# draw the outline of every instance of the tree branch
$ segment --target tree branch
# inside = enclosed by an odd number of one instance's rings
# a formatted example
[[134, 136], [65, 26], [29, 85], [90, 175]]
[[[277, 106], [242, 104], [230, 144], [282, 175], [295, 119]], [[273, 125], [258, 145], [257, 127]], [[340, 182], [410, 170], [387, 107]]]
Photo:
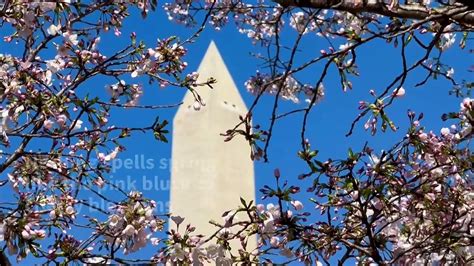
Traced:
[[5, 266], [11, 266], [11, 264], [9, 260], [6, 255], [5, 255], [3, 251], [0, 251], [0, 265]]
[[469, 9], [467, 6], [455, 5], [433, 8], [428, 8], [418, 4], [398, 5], [391, 8], [380, 0], [361, 0], [357, 1], [345, 0], [272, 0], [275, 2], [285, 7], [291, 6], [296, 7], [301, 7], [327, 9], [357, 13], [365, 12], [377, 14], [389, 17], [394, 17], [417, 20], [424, 20], [431, 16], [448, 17], [466, 26], [474, 26], [474, 11]]

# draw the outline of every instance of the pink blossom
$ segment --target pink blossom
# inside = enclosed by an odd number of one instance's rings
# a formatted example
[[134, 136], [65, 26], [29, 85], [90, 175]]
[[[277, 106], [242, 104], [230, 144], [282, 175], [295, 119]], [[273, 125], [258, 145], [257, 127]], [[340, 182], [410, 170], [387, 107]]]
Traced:
[[151, 238], [150, 237], [150, 241], [152, 245], [156, 246], [160, 243], [160, 239], [155, 237]]
[[274, 236], [272, 238], [271, 236], [270, 243], [272, 247], [278, 247], [279, 243], [279, 238]]
[[398, 88], [393, 91], [395, 97], [401, 97], [405, 95], [405, 89], [402, 87]]
[[78, 130], [82, 127], [83, 121], [78, 119], [79, 120], [76, 120], [73, 130]]
[[21, 232], [22, 238], [27, 239], [27, 240], [31, 238], [31, 234], [25, 230], [24, 230]]
[[60, 32], [61, 26], [59, 25], [57, 26], [53, 24], [52, 24], [48, 27], [47, 32], [48, 34], [53, 36], [56, 35], [60, 34]]
[[74, 208], [75, 207], [69, 206], [67, 206], [65, 210], [65, 213], [70, 216], [73, 216], [76, 212]]
[[428, 135], [426, 133], [422, 132], [417, 136], [419, 137], [421, 141], [426, 141], [428, 139]]
[[130, 224], [128, 224], [122, 232], [123, 235], [128, 236], [132, 236], [137, 232], [134, 226]]
[[121, 218], [117, 215], [112, 215], [109, 219], [109, 226], [114, 227], [118, 225], [118, 224], [121, 220]]
[[441, 130], [441, 134], [444, 136], [446, 136], [450, 134], [450, 129], [445, 127], [446, 128], [442, 128]]
[[292, 206], [298, 211], [303, 209], [303, 205], [300, 201], [296, 200], [297, 201], [291, 201]]
[[66, 123], [67, 119], [66, 115], [62, 114], [60, 116], [59, 114], [56, 118], [56, 121], [60, 127], [64, 127], [65, 123]]
[[62, 34], [64, 38], [64, 41], [71, 44], [75, 46], [76, 45], [79, 43], [78, 38], [77, 40], [78, 35], [73, 33], [69, 31], [67, 31]]
[[50, 129], [53, 127], [54, 123], [52, 120], [48, 119], [44, 121], [43, 124], [44, 128], [49, 130]]

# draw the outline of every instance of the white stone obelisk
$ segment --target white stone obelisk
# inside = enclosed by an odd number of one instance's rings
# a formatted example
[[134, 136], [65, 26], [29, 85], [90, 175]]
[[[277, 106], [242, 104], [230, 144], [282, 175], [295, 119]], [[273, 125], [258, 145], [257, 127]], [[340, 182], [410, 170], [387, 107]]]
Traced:
[[[237, 208], [240, 204], [240, 197], [244, 198], [247, 202], [251, 200], [255, 201], [254, 174], [254, 167], [250, 157], [250, 152], [248, 144], [243, 137], [237, 137], [229, 142], [224, 142], [224, 138], [220, 134], [235, 127], [239, 121], [239, 115], [247, 114], [247, 108], [214, 42], [211, 42], [197, 72], [199, 73], [199, 81], [207, 81], [211, 76], [217, 80], [212, 89], [206, 86], [195, 89], [206, 104], [197, 111], [194, 107], [195, 99], [191, 92], [187, 92], [181, 106], [178, 110], [173, 122], [171, 187], [170, 196], [170, 212], [174, 215], [185, 217], [184, 225], [190, 223], [196, 227], [196, 232], [208, 236], [217, 231], [217, 227], [208, 222], [212, 220], [223, 223], [222, 214], [226, 211]], [[256, 238], [248, 243], [248, 251], [256, 247]], [[232, 249], [232, 253], [238, 254], [236, 249]]]

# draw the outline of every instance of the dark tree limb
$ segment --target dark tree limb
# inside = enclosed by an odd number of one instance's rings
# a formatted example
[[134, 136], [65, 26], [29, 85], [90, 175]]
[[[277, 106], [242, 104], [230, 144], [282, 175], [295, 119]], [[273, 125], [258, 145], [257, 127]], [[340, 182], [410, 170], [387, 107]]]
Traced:
[[11, 264], [9, 260], [6, 255], [5, 255], [3, 251], [0, 251], [0, 266], [11, 266]]
[[439, 16], [444, 18], [448, 17], [466, 26], [474, 27], [474, 11], [467, 5], [459, 3], [455, 5], [445, 6], [430, 9], [418, 4], [398, 5], [390, 7], [381, 0], [272, 0], [275, 2], [283, 6], [287, 7], [291, 6], [296, 7], [302, 7], [324, 9], [329, 9], [354, 13], [358, 13], [365, 12], [377, 14], [389, 17], [394, 17], [418, 20], [424, 20], [432, 16]]

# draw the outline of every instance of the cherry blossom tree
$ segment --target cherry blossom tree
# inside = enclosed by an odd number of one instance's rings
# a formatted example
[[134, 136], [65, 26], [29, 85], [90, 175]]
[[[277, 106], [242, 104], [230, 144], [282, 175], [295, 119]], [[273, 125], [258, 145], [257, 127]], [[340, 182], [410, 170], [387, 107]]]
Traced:
[[[0, 135], [2, 149], [0, 163], [0, 191], [13, 191], [15, 201], [0, 199], [0, 265], [10, 265], [12, 257], [18, 262], [31, 255], [43, 263], [121, 263], [148, 262], [184, 265], [211, 262], [229, 265], [233, 263], [251, 264], [284, 260], [309, 264], [330, 265], [331, 259], [341, 265], [353, 260], [362, 265], [433, 263], [464, 265], [473, 261], [474, 229], [473, 157], [470, 148], [474, 118], [474, 100], [468, 97], [473, 82], [454, 80], [454, 69], [440, 55], [456, 47], [468, 50], [474, 25], [474, 11], [470, 1], [421, 0], [340, 0], [214, 1], [100, 1], [33, 2], [9, 0], [1, 8], [3, 42], [16, 47], [14, 54], [0, 54]], [[139, 100], [145, 85], [133, 82], [139, 77], [147, 77], [150, 84], [161, 87], [181, 87], [192, 91], [198, 103], [202, 100], [195, 91], [196, 86], [210, 86], [219, 80], [210, 79], [203, 83], [197, 82], [198, 73], [189, 72], [185, 58], [187, 49], [206, 27], [221, 28], [231, 23], [254, 43], [265, 47], [269, 53], [261, 57], [266, 67], [258, 70], [244, 85], [256, 99], [239, 125], [223, 133], [225, 142], [241, 135], [248, 140], [252, 159], [267, 161], [273, 130], [281, 117], [302, 115], [300, 157], [308, 166], [298, 178], [307, 181], [305, 189], [291, 183], [292, 177], [284, 177], [277, 168], [272, 183], [260, 189], [267, 206], [241, 199], [241, 206], [230, 206], [221, 222], [215, 222], [216, 234], [204, 236], [177, 213], [172, 215], [167, 239], [159, 239], [156, 232], [164, 230], [167, 213], [156, 213], [156, 202], [146, 198], [138, 191], [124, 191], [108, 180], [112, 161], [126, 148], [122, 142], [136, 132], [150, 132], [158, 141], [167, 142], [167, 121], [158, 118], [141, 127], [118, 126], [109, 122], [112, 109], [160, 109], [174, 106], [140, 105]], [[346, 159], [321, 158], [311, 146], [306, 130], [309, 115], [324, 96], [325, 83], [330, 67], [337, 70], [343, 92], [353, 89], [351, 79], [358, 74], [358, 49], [380, 40], [400, 51], [400, 73], [381, 90], [370, 90], [370, 100], [361, 100], [359, 110], [347, 134], [361, 128], [375, 135], [378, 131], [397, 130], [398, 126], [389, 117], [390, 106], [406, 93], [406, 79], [416, 71], [420, 87], [433, 78], [444, 78], [452, 84], [451, 92], [460, 99], [460, 107], [442, 118], [452, 121], [452, 126], [436, 132], [427, 130], [423, 125], [423, 115], [410, 110], [407, 114], [409, 125], [405, 137], [386, 151], [376, 151], [367, 144], [359, 151], [349, 151]], [[131, 13], [139, 10], [143, 18], [162, 7], [171, 21], [193, 28], [188, 39], [165, 38], [149, 48], [132, 33], [127, 45], [111, 53], [103, 53], [101, 38], [107, 31], [119, 36], [125, 20]], [[269, 127], [252, 126], [252, 115], [265, 93], [274, 97]], [[307, 39], [317, 39], [328, 45], [313, 57], [297, 60], [301, 42]], [[113, 204], [109, 209], [96, 208], [80, 197], [80, 191], [85, 190]], [[98, 78], [114, 81], [106, 86], [107, 97], [88, 92], [87, 83]], [[156, 245], [156, 255], [141, 259], [130, 259], [126, 256], [148, 245]], [[108, 185], [120, 195], [121, 200], [107, 198], [97, 190]], [[313, 81], [301, 80], [298, 74], [311, 71], [317, 67], [323, 70]], [[296, 109], [281, 113], [278, 103], [283, 100], [294, 101]], [[249, 236], [258, 235], [258, 249], [250, 250], [246, 244]], [[81, 206], [94, 207], [99, 214], [92, 217], [81, 211]], [[303, 190], [315, 196], [303, 202], [297, 197]], [[238, 250], [231, 250], [228, 242], [237, 240], [242, 244]], [[409, 49], [419, 50], [417, 59], [406, 56]], [[220, 216], [208, 219], [218, 221]]]

